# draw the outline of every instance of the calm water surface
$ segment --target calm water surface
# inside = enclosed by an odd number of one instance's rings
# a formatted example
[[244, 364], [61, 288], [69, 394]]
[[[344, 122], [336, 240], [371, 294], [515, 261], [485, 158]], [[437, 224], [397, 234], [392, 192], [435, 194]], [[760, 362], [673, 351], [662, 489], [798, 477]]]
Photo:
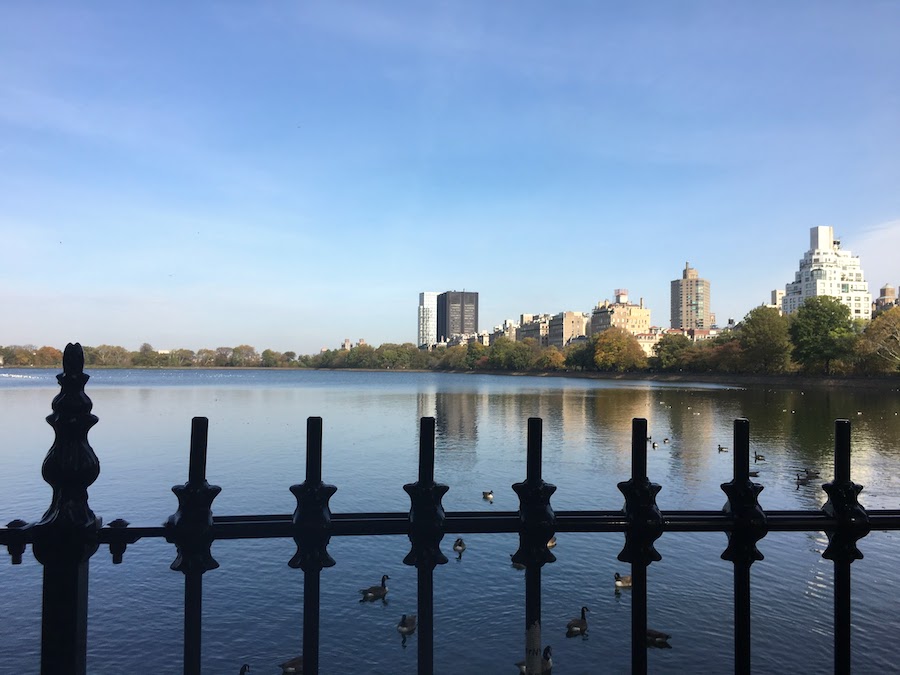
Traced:
[[[101, 476], [90, 489], [91, 508], [107, 522], [122, 516], [133, 525], [160, 525], [178, 506], [170, 487], [185, 482], [191, 416], [210, 418], [208, 477], [223, 489], [213, 504], [215, 514], [292, 513], [296, 503], [287, 487], [303, 480], [306, 417], [324, 417], [324, 480], [338, 486], [331, 511], [408, 511], [409, 501], [401, 486], [416, 479], [418, 418], [437, 418], [436, 480], [451, 486], [443, 502], [447, 510], [517, 509], [518, 502], [509, 485], [525, 478], [526, 419], [535, 415], [544, 419], [544, 478], [559, 487], [551, 502], [556, 509], [619, 509], [624, 501], [615, 484], [630, 477], [630, 424], [633, 417], [647, 417], [653, 439], [672, 439], [649, 453], [648, 474], [664, 487], [657, 500], [662, 509], [719, 509], [726, 499], [719, 486], [731, 478], [731, 453], [717, 453], [718, 444], [731, 446], [732, 421], [739, 416], [751, 419], [751, 448], [766, 456], [757, 480], [766, 486], [759, 500], [765, 509], [819, 508], [827, 498], [818, 483], [798, 487], [794, 476], [805, 467], [821, 469], [824, 482], [831, 477], [834, 418], [852, 419], [853, 479], [865, 487], [860, 499], [869, 509], [900, 506], [900, 401], [898, 391], [800, 390], [423, 373], [205, 371], [97, 371], [86, 387], [100, 421], [88, 437], [101, 462]], [[286, 567], [295, 549], [292, 540], [217, 542], [212, 551], [222, 567], [204, 575], [204, 672], [230, 675], [249, 662], [254, 674], [278, 673], [278, 663], [301, 652], [302, 572]], [[329, 549], [338, 565], [322, 573], [322, 672], [415, 674], [416, 636], [403, 647], [394, 627], [402, 613], [415, 613], [416, 571], [401, 564], [409, 546], [406, 537], [333, 538]], [[129, 547], [122, 565], [114, 566], [103, 548], [92, 558], [88, 669], [92, 673], [180, 673], [183, 579], [169, 568], [175, 549], [160, 540], [148, 540]], [[524, 576], [508, 564], [518, 540], [515, 535], [470, 535], [462, 561], [452, 560], [435, 571], [436, 673], [507, 673], [524, 652]], [[556, 673], [629, 673], [630, 595], [614, 593], [613, 572], [629, 570], [615, 559], [625, 540], [621, 534], [559, 534], [556, 563], [543, 568], [543, 641], [552, 645]], [[652, 673], [732, 673], [731, 564], [718, 558], [727, 543], [723, 534], [667, 535], [656, 544], [664, 559], [649, 568], [649, 625], [672, 634], [671, 649], [650, 651]], [[821, 534], [770, 534], [759, 545], [766, 558], [753, 567], [753, 663], [755, 673], [831, 671], [832, 599], [831, 563], [820, 558], [828, 540]], [[54, 435], [44, 420], [57, 389], [54, 370], [0, 370], [3, 487], [0, 491], [0, 519], [37, 520], [50, 503], [50, 489], [40, 478], [40, 466]], [[895, 672], [900, 537], [875, 531], [860, 544], [866, 559], [853, 564], [855, 672]], [[0, 565], [1, 673], [37, 673], [39, 661], [41, 568], [29, 551], [22, 566]], [[382, 574], [390, 574], [388, 604], [358, 604], [358, 588], [377, 584]], [[587, 639], [565, 639], [565, 624], [585, 604], [591, 609]], [[496, 492], [493, 507], [480, 498], [487, 488]], [[444, 538], [447, 553], [455, 535]]]

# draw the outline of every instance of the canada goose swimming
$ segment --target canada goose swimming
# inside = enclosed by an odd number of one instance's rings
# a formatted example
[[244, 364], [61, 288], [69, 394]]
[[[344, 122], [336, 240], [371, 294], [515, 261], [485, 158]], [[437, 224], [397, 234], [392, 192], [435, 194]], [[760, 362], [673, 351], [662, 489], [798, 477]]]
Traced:
[[761, 454], [754, 452], [754, 461], [763, 461], [765, 460], [765, 456]]
[[808, 476], [803, 476], [803, 477], [798, 473], [796, 478], [796, 482], [799, 488], [800, 485], [805, 485], [809, 483], [810, 479]]
[[520, 563], [513, 561], [512, 561], [514, 554], [509, 554], [510, 556], [511, 562], [511, 566], [515, 569], [519, 570], [523, 570], [527, 567], [526, 566]]
[[298, 675], [296, 674], [302, 675], [303, 671], [303, 661], [302, 656], [295, 657], [279, 665], [282, 669], [282, 675]]
[[557, 539], [555, 535], [551, 537], [547, 543], [547, 548], [550, 549], [555, 548], [557, 544]]
[[494, 496], [494, 494], [492, 490], [488, 490], [490, 491], [483, 491], [483, 499], [488, 501], [492, 503]]
[[648, 647], [667, 648], [672, 648], [668, 641], [671, 636], [663, 632], [648, 628], [646, 632], [646, 643]]
[[586, 607], [582, 605], [580, 618], [573, 618], [568, 622], [566, 636], [571, 637], [582, 636], [586, 635], [587, 629], [587, 625], [586, 612], [591, 611]]
[[241, 667], [239, 673], [239, 675], [245, 675], [250, 672], [250, 665], [245, 663]]
[[402, 646], [405, 647], [407, 635], [408, 636], [415, 632], [416, 626], [416, 615], [411, 615], [403, 614], [397, 625], [397, 630], [402, 636]]
[[615, 580], [615, 584], [616, 588], [632, 588], [632, 575], [621, 575], [617, 571], [614, 576]]
[[654, 449], [658, 448], [658, 443], [656, 442], [652, 442], [651, 447]]
[[668, 444], [670, 441], [671, 440], [667, 437], [663, 439], [663, 443], [666, 444]]
[[452, 548], [458, 555], [457, 560], [461, 560], [462, 554], [466, 549], [466, 545], [462, 538], [457, 538], [454, 543]]
[[753, 470], [755, 471], [749, 471], [749, 476], [752, 477], [758, 477], [759, 475], [759, 471], [757, 470]]
[[386, 584], [386, 580], [390, 579], [388, 575], [383, 575], [382, 577], [380, 586], [373, 586], [366, 589], [359, 589], [362, 596], [361, 602], [380, 600], [385, 600], [385, 597], [388, 591]]
[[[545, 674], [552, 672], [552, 657], [551, 659], [552, 649], [548, 644], [543, 650], [540, 673]], [[526, 663], [523, 659], [515, 664], [518, 669], [520, 674], [526, 674]]]
[[808, 468], [805, 468], [804, 470], [808, 478], [819, 478], [821, 474], [818, 470], [812, 470]]
[[723, 452], [728, 452], [728, 447], [727, 447], [720, 444], [718, 446], [718, 452], [722, 453]]

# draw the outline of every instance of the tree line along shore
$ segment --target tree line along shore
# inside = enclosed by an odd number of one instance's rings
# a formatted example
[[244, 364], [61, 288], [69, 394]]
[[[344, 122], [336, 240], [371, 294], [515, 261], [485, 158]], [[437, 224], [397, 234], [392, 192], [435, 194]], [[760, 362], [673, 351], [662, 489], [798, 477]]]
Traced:
[[[853, 321], [845, 305], [830, 297], [811, 298], [793, 315], [783, 316], [772, 307], [755, 307], [735, 328], [712, 339], [694, 342], [682, 334], [664, 334], [649, 359], [633, 336], [622, 329], [612, 328], [560, 350], [553, 346], [543, 347], [530, 338], [520, 342], [501, 337], [488, 346], [475, 342], [426, 350], [409, 343], [327, 350], [310, 356], [267, 349], [259, 352], [251, 345], [158, 351], [145, 342], [136, 352], [112, 345], [84, 346], [86, 367], [102, 368], [283, 368], [510, 372], [582, 375], [648, 376], [665, 379], [689, 375], [752, 375], [833, 377], [890, 376], [900, 374], [900, 307], [893, 307], [868, 322]], [[61, 367], [62, 351], [48, 346], [37, 348], [28, 345], [0, 347], [4, 367]]]

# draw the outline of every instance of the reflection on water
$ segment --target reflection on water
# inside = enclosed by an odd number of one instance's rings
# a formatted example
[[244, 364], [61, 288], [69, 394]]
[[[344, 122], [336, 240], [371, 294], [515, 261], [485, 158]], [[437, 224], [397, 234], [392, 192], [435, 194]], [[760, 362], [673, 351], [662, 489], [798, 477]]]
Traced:
[[[759, 498], [765, 509], [816, 509], [825, 502], [821, 484], [831, 478], [834, 418], [852, 419], [853, 478], [866, 486], [860, 500], [870, 508], [895, 508], [900, 500], [900, 398], [898, 391], [794, 390], [418, 373], [101, 371], [87, 385], [100, 421], [89, 437], [101, 461], [101, 476], [90, 490], [91, 506], [107, 521], [122, 516], [137, 525], [161, 523], [177, 506], [170, 487], [186, 479], [190, 417], [210, 417], [209, 481], [224, 487], [213, 506], [217, 514], [291, 512], [296, 504], [287, 487], [303, 480], [306, 417], [324, 417], [324, 480], [338, 486], [332, 511], [408, 510], [409, 501], [401, 486], [416, 479], [419, 417], [436, 417], [436, 479], [451, 486], [443, 502], [446, 510], [516, 510], [519, 501], [509, 486], [525, 478], [526, 418], [543, 418], [544, 477], [559, 487], [552, 500], [556, 509], [619, 509], [623, 501], [615, 483], [630, 476], [631, 418], [648, 418], [648, 474], [664, 487], [657, 500], [663, 509], [720, 509], [726, 499], [719, 486], [732, 478], [732, 420], [742, 416], [751, 420], [751, 449], [766, 457], [752, 466], [766, 488]], [[206, 672], [229, 673], [250, 661], [254, 672], [276, 672], [274, 665], [300, 653], [302, 576], [287, 567], [292, 541], [217, 542], [212, 551], [223, 566], [204, 577], [204, 655]], [[405, 651], [395, 628], [401, 614], [415, 612], [415, 570], [400, 563], [409, 546], [406, 537], [333, 538], [330, 550], [338, 565], [322, 573], [323, 672], [415, 673], [415, 635]], [[162, 541], [147, 541], [128, 548], [123, 565], [113, 567], [102, 549], [91, 561], [90, 673], [175, 672], [180, 659], [181, 576], [168, 570], [174, 551]], [[523, 573], [509, 566], [516, 536], [466, 535], [466, 554], [435, 571], [437, 672], [458, 672], [506, 672], [523, 656]], [[623, 535], [559, 534], [555, 563], [544, 568], [543, 626], [558, 669], [565, 673], [628, 672], [630, 594], [614, 592], [613, 574], [629, 570], [615, 559], [623, 544]], [[671, 634], [672, 649], [650, 653], [650, 672], [731, 672], [732, 567], [718, 558], [727, 543], [723, 534], [665, 534], [656, 545], [664, 558], [649, 569], [651, 626]], [[829, 670], [831, 662], [831, 563], [820, 558], [827, 541], [821, 533], [769, 534], [758, 546], [767, 558], [753, 567], [754, 671], [762, 672]], [[54, 437], [44, 420], [55, 392], [54, 371], [28, 371], [28, 378], [0, 378], [0, 422], [5, 483], [0, 495], [0, 519], [37, 519], [50, 501], [50, 490], [40, 477], [40, 464]], [[854, 666], [860, 672], [890, 672], [896, 606], [888, 589], [900, 581], [895, 562], [900, 540], [896, 534], [874, 533], [860, 543], [866, 558], [854, 564]], [[21, 567], [0, 566], [0, 607], [7, 621], [0, 642], [10, 672], [37, 672], [41, 569], [29, 554]], [[389, 603], [360, 606], [357, 589], [375, 584], [383, 573], [392, 577]], [[583, 604], [591, 607], [589, 639], [566, 640], [565, 624]], [[798, 486], [795, 475], [809, 467], [823, 477]], [[488, 488], [496, 493], [493, 505], [481, 499]], [[448, 552], [456, 533], [447, 533], [444, 549]]]

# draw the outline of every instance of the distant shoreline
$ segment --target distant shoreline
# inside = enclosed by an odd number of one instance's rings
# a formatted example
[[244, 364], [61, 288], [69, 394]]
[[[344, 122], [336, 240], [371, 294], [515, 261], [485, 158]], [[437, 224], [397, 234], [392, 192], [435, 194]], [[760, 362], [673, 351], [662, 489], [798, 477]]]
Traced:
[[[837, 387], [859, 389], [882, 390], [900, 393], [900, 376], [887, 375], [857, 376], [816, 376], [797, 374], [747, 374], [647, 372], [622, 373], [566, 371], [502, 371], [484, 370], [464, 371], [417, 369], [314, 368], [284, 368], [224, 366], [220, 367], [137, 367], [92, 366], [84, 368], [87, 372], [104, 370], [131, 370], [230, 371], [265, 371], [282, 372], [303, 371], [421, 373], [473, 375], [481, 374], [514, 377], [547, 377], [569, 379], [585, 379], [640, 382], [687, 383], [716, 384], [747, 388], [755, 386], [776, 386], [798, 388], [806, 387], [829, 388]], [[6, 370], [25, 371], [37, 369], [34, 366], [0, 366], [0, 371]], [[60, 370], [60, 367], [43, 367], [39, 370]]]

